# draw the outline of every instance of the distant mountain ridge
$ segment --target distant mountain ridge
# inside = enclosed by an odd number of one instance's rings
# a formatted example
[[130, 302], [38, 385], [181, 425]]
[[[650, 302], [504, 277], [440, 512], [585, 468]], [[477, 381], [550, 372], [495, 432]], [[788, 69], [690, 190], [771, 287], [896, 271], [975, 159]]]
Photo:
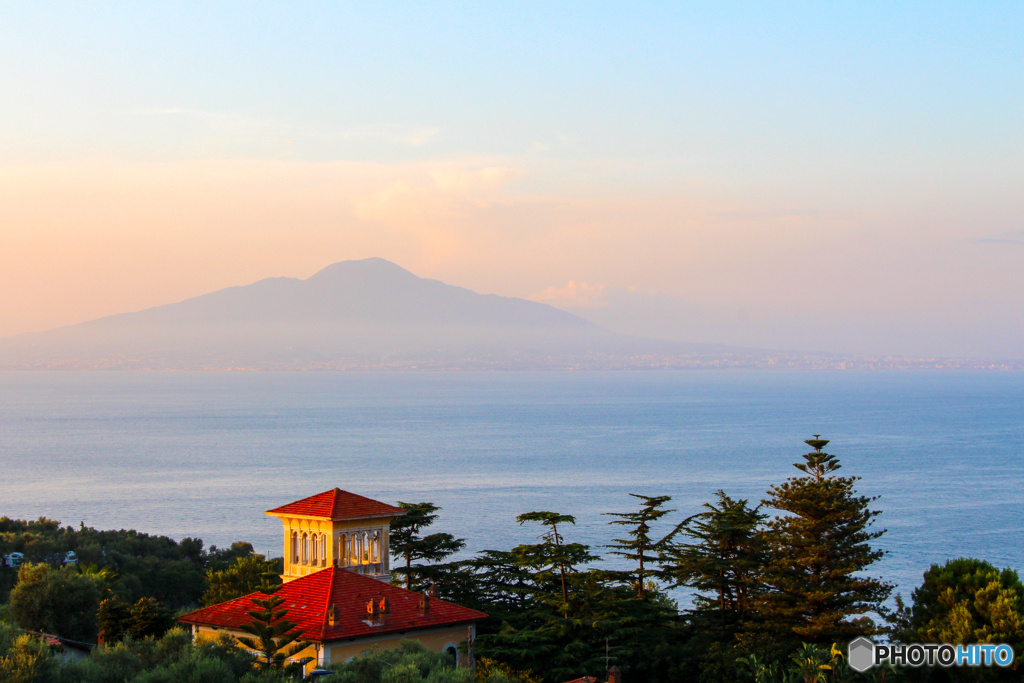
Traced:
[[642, 369], [684, 367], [753, 367], [788, 368], [864, 366], [863, 361], [850, 357], [770, 352], [716, 345], [653, 340], [616, 334], [553, 306], [517, 298], [478, 294], [471, 290], [420, 277], [382, 258], [333, 263], [306, 280], [278, 277], [132, 313], [124, 313], [50, 331], [0, 339], [0, 369], [143, 369], [162, 370], [249, 369], [282, 370], [344, 369]]
[[554, 307], [521, 299], [476, 293], [471, 290], [420, 277], [384, 259], [374, 258], [334, 263], [305, 280], [281, 277], [264, 279], [246, 286], [230, 287], [190, 299], [137, 312], [120, 314], [50, 331], [20, 335], [0, 341], [0, 368], [222, 369], [227, 368], [294, 369], [382, 367], [461, 367], [467, 361], [474, 367], [504, 367], [535, 363], [533, 359], [571, 356], [619, 346], [627, 339]]
[[264, 279], [250, 285], [231, 287], [180, 302], [90, 321], [81, 325], [99, 325], [121, 320], [134, 322], [148, 319], [159, 323], [232, 322], [267, 322], [375, 324], [380, 325], [453, 325], [542, 328], [601, 329], [594, 324], [553, 307], [522, 299], [478, 294], [467, 289], [420, 277], [381, 257], [333, 263], [305, 280], [282, 277]]

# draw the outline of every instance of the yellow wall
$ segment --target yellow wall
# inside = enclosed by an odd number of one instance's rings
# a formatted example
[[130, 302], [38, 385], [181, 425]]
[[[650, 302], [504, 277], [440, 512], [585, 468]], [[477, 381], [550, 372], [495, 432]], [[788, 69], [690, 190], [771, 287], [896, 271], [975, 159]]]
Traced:
[[367, 639], [350, 642], [342, 641], [328, 644], [329, 660], [331, 664], [343, 663], [352, 657], [358, 657], [374, 650], [383, 650], [397, 648], [402, 640], [414, 640], [420, 642], [429, 649], [440, 653], [448, 643], [453, 643], [457, 645], [468, 638], [468, 625], [464, 625], [442, 629], [408, 632], [404, 634], [389, 634], [378, 639]]
[[[328, 518], [297, 517], [273, 515], [279, 518], [283, 525], [283, 546], [284, 568], [282, 580], [287, 582], [321, 570], [334, 564], [345, 567], [355, 567], [359, 572], [385, 576], [389, 574], [389, 527], [392, 517], [383, 517], [334, 521]], [[380, 553], [379, 562], [370, 565], [366, 559], [353, 559], [352, 544], [347, 542], [345, 557], [339, 557], [339, 541], [342, 536], [364, 532], [380, 534]], [[295, 563], [291, 540], [293, 531], [300, 539], [304, 533], [311, 537], [325, 535], [328, 542], [326, 558], [318, 556], [315, 565], [312, 561]]]

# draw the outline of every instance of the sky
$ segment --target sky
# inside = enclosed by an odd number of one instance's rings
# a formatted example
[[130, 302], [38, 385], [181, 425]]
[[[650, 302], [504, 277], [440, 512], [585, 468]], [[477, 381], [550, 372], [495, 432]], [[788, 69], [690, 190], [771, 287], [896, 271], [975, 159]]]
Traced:
[[0, 3], [0, 336], [45, 329], [175, 301], [272, 276], [307, 277], [334, 261], [380, 256], [421, 275], [478, 291], [543, 300], [622, 332], [792, 350], [932, 356], [1024, 358], [1024, 5], [1017, 3], [557, 3], [107, 3]]

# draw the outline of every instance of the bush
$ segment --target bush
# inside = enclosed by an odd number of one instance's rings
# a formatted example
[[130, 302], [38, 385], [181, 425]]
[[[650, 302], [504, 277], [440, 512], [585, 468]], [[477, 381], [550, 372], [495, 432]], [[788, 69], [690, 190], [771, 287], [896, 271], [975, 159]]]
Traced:
[[55, 569], [45, 564], [25, 564], [19, 569], [18, 582], [10, 595], [10, 611], [17, 624], [24, 629], [52, 634], [73, 640], [94, 642], [96, 633], [96, 615], [103, 587], [98, 579], [92, 576], [80, 574], [76, 569], [69, 567]]
[[403, 640], [397, 648], [386, 650], [375, 650], [350, 662], [332, 667], [336, 674], [329, 679], [336, 683], [473, 683], [473, 674], [467, 669], [456, 669], [454, 659], [449, 655], [429, 650], [419, 642], [410, 640]]
[[19, 632], [14, 626], [0, 623], [0, 681], [7, 683], [51, 683], [57, 675], [57, 665], [47, 647], [36, 638]]
[[223, 633], [216, 638], [198, 638], [194, 644], [186, 631], [176, 627], [160, 638], [135, 639], [129, 636], [117, 643], [98, 647], [91, 657], [62, 671], [64, 679], [69, 683], [169, 683], [285, 683], [286, 678], [277, 672], [261, 673], [253, 670], [253, 657], [237, 646], [233, 638]]

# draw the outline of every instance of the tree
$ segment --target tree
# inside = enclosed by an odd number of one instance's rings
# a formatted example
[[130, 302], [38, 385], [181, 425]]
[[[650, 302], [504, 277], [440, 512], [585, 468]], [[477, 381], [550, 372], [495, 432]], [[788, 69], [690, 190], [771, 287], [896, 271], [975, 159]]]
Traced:
[[638, 597], [645, 597], [645, 582], [649, 574], [645, 566], [646, 560], [655, 560], [665, 547], [669, 536], [656, 541], [651, 538], [651, 523], [674, 511], [662, 509], [663, 505], [672, 499], [668, 496], [651, 497], [635, 494], [628, 494], [642, 501], [640, 511], [630, 513], [604, 513], [609, 516], [618, 517], [611, 524], [629, 527], [628, 539], [613, 539], [613, 544], [605, 547], [613, 548], [612, 553], [637, 563], [637, 569], [625, 574], [636, 579], [632, 580], [636, 587]]
[[254, 620], [248, 624], [241, 625], [241, 629], [254, 636], [254, 638], [242, 637], [238, 638], [239, 642], [262, 658], [261, 665], [263, 669], [282, 669], [288, 671], [298, 670], [312, 658], [305, 658], [289, 665], [286, 661], [308, 646], [305, 642], [297, 641], [302, 632], [294, 630], [298, 624], [285, 619], [288, 613], [288, 609], [277, 609], [285, 602], [285, 598], [275, 595], [282, 588], [280, 583], [270, 583], [275, 576], [268, 573], [259, 591], [264, 597], [250, 597], [251, 602], [261, 609], [245, 612]]
[[142, 598], [132, 606], [128, 606], [115, 594], [100, 603], [97, 613], [97, 625], [106, 643], [114, 642], [126, 635], [139, 639], [151, 636], [160, 637], [174, 626], [174, 618], [155, 598]]
[[428, 502], [414, 503], [399, 502], [398, 505], [408, 512], [392, 520], [389, 532], [390, 551], [393, 557], [404, 559], [405, 566], [391, 569], [394, 573], [405, 577], [406, 589], [412, 590], [414, 577], [419, 583], [430, 578], [431, 570], [428, 566], [414, 563], [423, 560], [436, 563], [457, 552], [465, 546], [465, 541], [447, 533], [437, 533], [426, 536], [418, 536], [419, 532], [433, 523], [438, 517], [436, 513], [440, 508]]
[[205, 606], [209, 606], [247, 595], [258, 590], [264, 581], [267, 574], [274, 574], [275, 563], [267, 561], [263, 555], [255, 554], [235, 558], [233, 562], [228, 568], [221, 570], [210, 569], [206, 575], [208, 587], [202, 596], [201, 603]]
[[100, 602], [97, 612], [97, 623], [98, 633], [104, 644], [119, 640], [128, 630], [128, 623], [131, 617], [131, 608], [118, 595], [114, 594]]
[[550, 529], [540, 537], [545, 543], [537, 545], [522, 545], [513, 550], [520, 562], [543, 570], [546, 566], [548, 571], [558, 568], [563, 605], [566, 618], [568, 614], [568, 595], [566, 583], [566, 568], [582, 563], [592, 561], [599, 558], [590, 554], [588, 548], [579, 544], [570, 544], [566, 546], [557, 528], [559, 524], [575, 524], [575, 518], [570, 515], [564, 515], [548, 511], [538, 511], [521, 514], [516, 519], [520, 525], [530, 522], [537, 522]]
[[913, 592], [913, 602], [907, 622], [896, 636], [904, 642], [925, 642], [958, 644], [979, 643], [1008, 643], [1019, 653], [1024, 649], [1024, 587], [1016, 571], [1008, 568], [1001, 571], [986, 561], [970, 558], [959, 558], [947, 561], [944, 565], [933, 564], [925, 573], [923, 584]]
[[17, 623], [24, 629], [56, 635], [73, 640], [90, 641], [96, 636], [96, 615], [103, 587], [95, 577], [80, 574], [74, 568], [68, 567], [56, 569], [44, 564], [25, 563], [19, 570], [18, 581], [10, 595], [10, 611]]
[[757, 508], [751, 509], [745, 499], [733, 499], [720, 490], [716, 492], [717, 503], [704, 503], [705, 511], [687, 519], [676, 528], [678, 533], [694, 542], [665, 543], [660, 559], [664, 570], [662, 574], [676, 586], [687, 586], [697, 591], [693, 598], [695, 614], [700, 622], [709, 623], [719, 630], [721, 640], [730, 635], [749, 617], [759, 590], [759, 574], [764, 558], [759, 530], [766, 516]]
[[881, 512], [869, 510], [869, 505], [876, 499], [856, 495], [855, 486], [860, 477], [840, 477], [833, 474], [841, 467], [837, 458], [820, 450], [829, 442], [816, 437], [805, 442], [815, 450], [794, 466], [804, 474], [770, 488], [764, 505], [788, 513], [771, 520], [764, 535], [768, 560], [762, 577], [768, 588], [759, 605], [760, 616], [766, 628], [773, 630], [782, 642], [800, 640], [821, 645], [848, 641], [860, 635], [868, 635], [877, 632], [872, 623], [863, 616], [870, 612], [879, 612], [893, 587], [878, 579], [864, 576], [860, 573], [883, 556], [883, 552], [872, 549], [871, 542], [883, 535], [884, 530], [872, 530], [873, 520]]

